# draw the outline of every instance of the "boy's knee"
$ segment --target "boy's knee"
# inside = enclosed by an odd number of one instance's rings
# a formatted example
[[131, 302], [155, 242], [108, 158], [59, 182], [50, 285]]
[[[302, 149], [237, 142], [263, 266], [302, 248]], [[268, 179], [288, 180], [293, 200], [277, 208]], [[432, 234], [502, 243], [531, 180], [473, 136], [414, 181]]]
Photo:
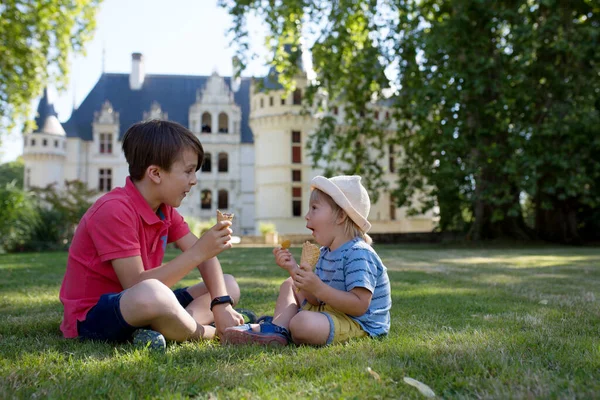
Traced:
[[294, 287], [293, 277], [290, 277], [283, 281], [280, 287], [280, 291], [283, 290], [288, 290]]
[[174, 294], [167, 286], [157, 279], [149, 279], [141, 282], [128, 289], [134, 294], [133, 299], [139, 309], [158, 314], [162, 314], [169, 311], [175, 304], [179, 304]]
[[237, 304], [240, 298], [241, 292], [238, 284], [236, 280], [233, 275], [228, 274], [224, 274], [223, 276], [225, 285], [226, 286], [228, 295], [232, 298], [235, 304]]
[[301, 311], [297, 314], [290, 320], [289, 327], [290, 332], [292, 335], [294, 342], [299, 343], [303, 343], [306, 339], [310, 338], [313, 333], [312, 326], [309, 316], [308, 312]]

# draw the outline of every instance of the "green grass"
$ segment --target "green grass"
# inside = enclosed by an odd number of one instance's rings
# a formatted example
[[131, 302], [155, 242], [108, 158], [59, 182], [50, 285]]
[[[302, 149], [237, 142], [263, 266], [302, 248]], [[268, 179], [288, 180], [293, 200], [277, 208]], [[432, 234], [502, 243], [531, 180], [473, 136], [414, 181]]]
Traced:
[[[474, 249], [425, 246], [377, 246], [377, 250], [389, 270], [393, 296], [392, 329], [387, 338], [381, 340], [363, 339], [323, 348], [293, 347], [272, 350], [254, 346], [224, 347], [215, 342], [169, 344], [166, 354], [157, 354], [127, 346], [62, 339], [58, 330], [63, 310], [57, 298], [67, 253], [38, 253], [0, 256], [0, 398], [276, 398], [423, 398], [417, 390], [403, 382], [403, 377], [412, 377], [430, 386], [438, 396], [446, 398], [600, 398], [600, 249], [551, 247]], [[285, 275], [275, 264], [268, 248], [233, 249], [220, 256], [225, 271], [237, 277], [243, 293], [239, 307], [250, 308], [260, 314], [272, 312], [278, 288]], [[191, 285], [200, 279], [196, 270], [181, 285]], [[367, 372], [367, 366], [380, 375], [379, 381]]]

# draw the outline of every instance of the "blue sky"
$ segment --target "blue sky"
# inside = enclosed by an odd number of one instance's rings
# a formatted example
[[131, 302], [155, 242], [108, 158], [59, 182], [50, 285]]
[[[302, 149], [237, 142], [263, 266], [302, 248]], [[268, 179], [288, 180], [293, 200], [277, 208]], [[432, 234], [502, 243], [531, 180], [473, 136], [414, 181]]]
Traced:
[[[61, 122], [68, 120], [74, 104], [80, 104], [100, 77], [103, 67], [106, 72], [127, 73], [131, 70], [131, 52], [141, 52], [144, 56], [146, 74], [175, 74], [208, 75], [215, 71], [227, 77], [232, 73], [231, 61], [233, 54], [226, 31], [232, 25], [227, 10], [217, 7], [217, 0], [172, 0], [168, 2], [156, 0], [104, 0], [97, 15], [97, 28], [94, 39], [86, 45], [86, 55], [80, 55], [71, 59], [70, 83], [66, 92], [58, 93], [53, 87], [49, 89]], [[259, 57], [250, 64], [244, 75], [264, 75], [267, 70], [264, 65], [266, 54], [264, 44], [265, 29], [258, 19], [249, 19], [249, 28], [253, 49]], [[16, 159], [22, 152], [22, 140], [20, 134], [16, 131], [4, 137], [0, 154], [0, 163]]]

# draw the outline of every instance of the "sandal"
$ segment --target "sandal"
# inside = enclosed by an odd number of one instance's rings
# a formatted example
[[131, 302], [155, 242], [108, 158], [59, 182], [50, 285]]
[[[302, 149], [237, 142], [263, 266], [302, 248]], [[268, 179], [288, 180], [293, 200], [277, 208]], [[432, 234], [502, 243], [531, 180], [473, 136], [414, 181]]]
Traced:
[[245, 324], [240, 326], [227, 328], [224, 332], [221, 338], [223, 343], [232, 344], [255, 344], [269, 346], [287, 346], [291, 340], [291, 335], [287, 329], [271, 323], [263, 323], [259, 325], [260, 331], [258, 332], [253, 331], [251, 324]]
[[273, 319], [273, 316], [265, 315], [263, 315], [257, 319], [255, 323], [259, 324], [268, 323], [272, 323]]

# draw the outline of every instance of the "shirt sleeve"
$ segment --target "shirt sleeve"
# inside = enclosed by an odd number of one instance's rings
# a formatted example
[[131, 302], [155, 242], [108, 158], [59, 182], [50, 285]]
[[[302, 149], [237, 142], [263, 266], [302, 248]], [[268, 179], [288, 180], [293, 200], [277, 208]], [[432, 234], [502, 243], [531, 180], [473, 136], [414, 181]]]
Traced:
[[175, 242], [180, 239], [186, 235], [190, 232], [189, 226], [175, 208], [170, 207], [170, 220], [171, 224], [169, 228], [168, 238], [167, 242], [170, 243]]
[[116, 200], [112, 200], [106, 202], [100, 206], [98, 208], [88, 221], [88, 228], [90, 237], [102, 262], [109, 261], [115, 259], [135, 256], [140, 254], [139, 221], [136, 217], [138, 215], [134, 210], [130, 210], [128, 205]]
[[356, 249], [349, 254], [345, 266], [345, 283], [348, 291], [356, 287], [360, 287], [368, 289], [372, 294], [375, 289], [379, 272], [379, 262], [376, 256], [370, 251], [366, 249]]

